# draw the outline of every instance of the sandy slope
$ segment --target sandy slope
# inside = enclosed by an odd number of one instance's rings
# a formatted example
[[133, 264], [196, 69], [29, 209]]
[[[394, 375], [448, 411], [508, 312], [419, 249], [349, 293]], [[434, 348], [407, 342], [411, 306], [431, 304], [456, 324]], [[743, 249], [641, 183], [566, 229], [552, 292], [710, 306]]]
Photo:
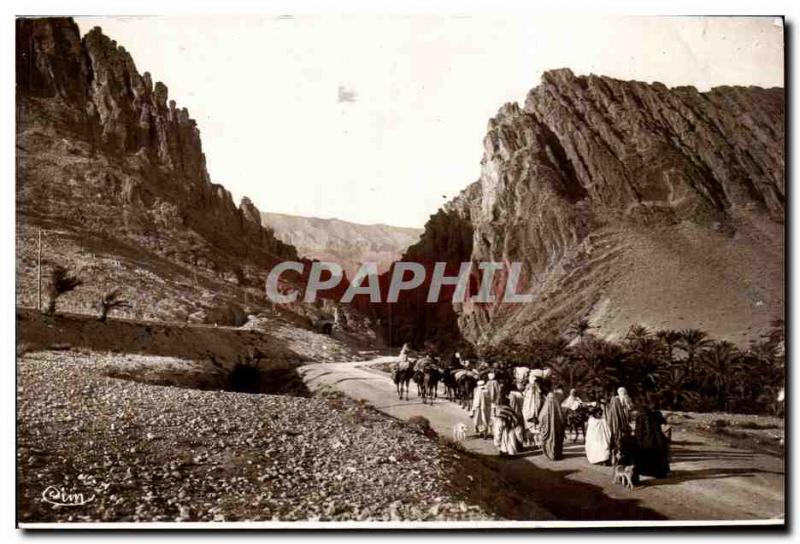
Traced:
[[597, 335], [611, 339], [622, 338], [632, 324], [644, 325], [652, 330], [697, 328], [708, 332], [711, 337], [730, 341], [742, 347], [769, 329], [771, 321], [784, 316], [784, 261], [782, 225], [755, 216], [742, 216], [733, 235], [704, 228], [687, 222], [673, 227], [632, 230], [609, 228], [592, 234], [558, 266], [544, 275], [534, 294], [534, 302], [525, 305], [499, 304], [492, 327], [483, 332], [485, 339], [521, 338], [537, 327], [548, 323], [563, 332], [578, 316], [588, 317]]

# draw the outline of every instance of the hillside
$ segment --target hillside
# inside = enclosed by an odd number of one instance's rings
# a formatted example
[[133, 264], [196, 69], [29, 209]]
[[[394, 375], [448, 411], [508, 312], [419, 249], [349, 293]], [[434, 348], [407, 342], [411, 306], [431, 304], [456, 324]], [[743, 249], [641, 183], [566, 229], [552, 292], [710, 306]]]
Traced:
[[297, 248], [298, 253], [303, 256], [320, 260], [336, 262], [342, 265], [349, 278], [353, 278], [362, 262], [377, 262], [380, 273], [386, 271], [390, 264], [400, 258], [404, 249], [416, 241], [422, 233], [422, 229], [398, 227], [380, 224], [365, 225], [334, 219], [325, 219], [261, 212], [262, 224], [272, 229], [278, 239]]
[[45, 283], [50, 266], [60, 264], [75, 271], [85, 284], [63, 298], [62, 309], [79, 313], [94, 313], [100, 296], [117, 287], [133, 305], [123, 314], [130, 318], [229, 325], [243, 325], [249, 312], [281, 311], [290, 322], [305, 323], [306, 314], [314, 315], [315, 308], [274, 308], [264, 299], [263, 280], [270, 267], [281, 260], [298, 258], [296, 248], [277, 239], [261, 222], [260, 213], [247, 197], [237, 206], [225, 188], [209, 179], [198, 126], [186, 110], [168, 99], [167, 87], [147, 73], [140, 74], [128, 52], [96, 27], [82, 37], [77, 25], [69, 18], [21, 18], [16, 21], [17, 60], [16, 112], [17, 304], [33, 308], [37, 303], [37, 265], [40, 232]]
[[[496, 343], [508, 338], [523, 340], [544, 329], [564, 330], [575, 318], [588, 317], [599, 335], [619, 338], [633, 322], [654, 328], [698, 328], [741, 345], [768, 328], [769, 321], [784, 314], [784, 89], [722, 87], [703, 93], [689, 87], [669, 89], [663, 85], [621, 81], [599, 76], [576, 76], [567, 69], [545, 72], [540, 85], [530, 91], [523, 107], [507, 103], [488, 124], [480, 178], [433, 216], [419, 242], [406, 251], [404, 258], [428, 264], [445, 257], [452, 264], [462, 261], [522, 262], [520, 291], [535, 294], [530, 304], [477, 303], [425, 305], [418, 294], [409, 294], [394, 311], [393, 334], [394, 341], [435, 339], [456, 334], [474, 342]], [[498, 274], [492, 292], [500, 293], [506, 278]]]

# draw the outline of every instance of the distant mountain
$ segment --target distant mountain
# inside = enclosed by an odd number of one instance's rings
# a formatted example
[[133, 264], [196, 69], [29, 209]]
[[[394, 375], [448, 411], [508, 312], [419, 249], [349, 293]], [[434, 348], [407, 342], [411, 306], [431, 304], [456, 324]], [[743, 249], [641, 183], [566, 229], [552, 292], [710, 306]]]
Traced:
[[335, 219], [325, 219], [261, 212], [262, 224], [273, 229], [278, 239], [297, 248], [299, 254], [306, 257], [336, 262], [342, 265], [346, 272], [348, 278], [352, 278], [362, 262], [377, 261], [380, 273], [387, 270], [390, 264], [399, 258], [408, 246], [415, 244], [424, 230], [420, 228], [397, 227], [381, 224], [364, 225]]

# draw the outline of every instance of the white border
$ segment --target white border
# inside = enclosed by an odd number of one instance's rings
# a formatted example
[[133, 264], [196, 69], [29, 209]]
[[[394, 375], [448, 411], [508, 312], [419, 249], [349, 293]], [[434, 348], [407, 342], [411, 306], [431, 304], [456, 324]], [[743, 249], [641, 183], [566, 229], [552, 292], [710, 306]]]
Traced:
[[[16, 511], [15, 498], [15, 409], [13, 389], [15, 377], [12, 350], [15, 344], [15, 318], [11, 311], [14, 306], [14, 260], [9, 257], [14, 249], [15, 208], [14, 171], [14, 94], [14, 14], [69, 14], [76, 15], [100, 14], [111, 15], [134, 14], [196, 14], [273, 12], [280, 13], [373, 12], [445, 14], [479, 14], [501, 9], [525, 12], [545, 10], [567, 12], [578, 9], [584, 14], [674, 15], [785, 15], [792, 26], [792, 41], [798, 40], [797, 2], [779, 1], [706, 0], [701, 2], [684, 0], [643, 2], [606, 0], [602, 3], [574, 0], [507, 1], [495, 3], [471, 0], [393, 1], [352, 1], [336, 2], [325, 0], [272, 1], [236, 0], [224, 3], [218, 0], [146, 0], [142, 2], [80, 1], [68, 4], [52, 1], [12, 1], [3, 4], [0, 69], [5, 76], [0, 91], [0, 163], [3, 175], [3, 196], [0, 200], [0, 224], [3, 230], [0, 240], [5, 266], [0, 267], [0, 286], [0, 304], [4, 309], [0, 343], [7, 354], [3, 376], [3, 399], [6, 417], [0, 418], [6, 446], [2, 451], [1, 481], [8, 491], [0, 496], [1, 527], [7, 532], [14, 527]], [[179, 529], [440, 529], [629, 528], [637, 527], [672, 528], [750, 526], [772, 527], [785, 524], [783, 519], [747, 521], [712, 521], [514, 522], [322, 522], [134, 523], [45, 523], [19, 524], [22, 529], [66, 529], [58, 534], [84, 529]], [[790, 76], [786, 82], [792, 107], [787, 121], [789, 130], [794, 127], [794, 112], [797, 108], [796, 93]], [[787, 216], [792, 250], [796, 250], [799, 236], [795, 223]], [[788, 161], [798, 158], [798, 138], [792, 133]], [[788, 69], [794, 72], [796, 53], [787, 50]], [[794, 370], [793, 382], [786, 391], [800, 391], [797, 375], [800, 371]], [[19, 530], [3, 541], [20, 541], [25, 535]], [[795, 328], [791, 319], [790, 345], [794, 346]], [[59, 535], [40, 535], [37, 540], [47, 541]], [[593, 538], [620, 538], [594, 533]], [[793, 307], [798, 295], [793, 294], [788, 307]], [[565, 540], [578, 541], [582, 536], [568, 536]], [[686, 538], [666, 530], [665, 535]], [[792, 482], [787, 480], [787, 500]], [[716, 538], [727, 541], [733, 534]], [[549, 538], [545, 533], [534, 538]], [[796, 453], [787, 462], [796, 461]]]
[[284, 521], [244, 522], [148, 522], [123, 523], [105, 522], [21, 523], [20, 527], [24, 529], [63, 529], [67, 530], [94, 529], [147, 529], [151, 530], [176, 529], [207, 529], [218, 530], [241, 529], [317, 529], [325, 530], [358, 529], [530, 529], [557, 528], [624, 528], [709, 527], [752, 526], [780, 526], [785, 524], [784, 519], [768, 519], [766, 520], [740, 520], [730, 521], [724, 520], [648, 521], [515, 521], [451, 521], [363, 522], [359, 521], [347, 522], [292, 522]]

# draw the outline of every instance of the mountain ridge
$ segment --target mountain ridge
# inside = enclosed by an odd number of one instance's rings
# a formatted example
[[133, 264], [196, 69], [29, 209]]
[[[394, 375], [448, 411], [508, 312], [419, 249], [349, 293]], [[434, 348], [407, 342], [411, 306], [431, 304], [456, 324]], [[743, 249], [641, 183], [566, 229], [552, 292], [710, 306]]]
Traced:
[[404, 248], [411, 244], [422, 232], [422, 228], [400, 227], [383, 224], [363, 224], [346, 221], [336, 218], [322, 218], [263, 212], [261, 214], [263, 223], [271, 228], [279, 239], [296, 247], [301, 255], [323, 261], [332, 261], [342, 265], [348, 277], [352, 279], [363, 262], [376, 262], [380, 272], [385, 271], [393, 261], [400, 257]]
[[393, 225], [386, 223], [379, 222], [377, 223], [365, 223], [347, 220], [336, 217], [326, 217], [310, 216], [277, 212], [263, 211], [265, 212], [261, 212], [262, 216], [271, 216], [293, 218], [302, 218], [311, 220], [335, 222], [339, 222], [362, 227], [375, 227], [422, 232], [422, 227], [413, 227]]

